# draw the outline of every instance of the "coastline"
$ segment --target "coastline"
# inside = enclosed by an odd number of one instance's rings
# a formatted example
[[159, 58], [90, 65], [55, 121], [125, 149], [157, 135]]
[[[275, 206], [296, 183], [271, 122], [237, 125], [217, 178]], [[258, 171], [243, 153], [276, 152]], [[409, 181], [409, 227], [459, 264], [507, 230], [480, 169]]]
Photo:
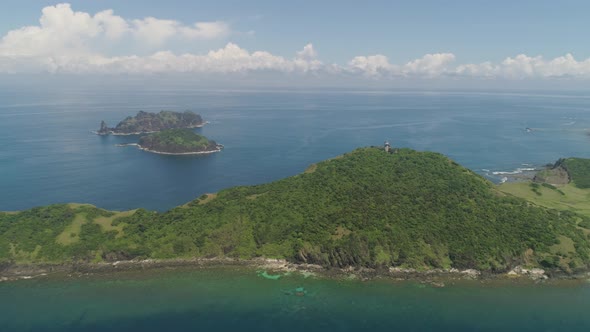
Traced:
[[190, 155], [209, 154], [219, 152], [221, 151], [223, 146], [219, 144], [218, 145], [215, 150], [211, 150], [194, 152], [174, 153], [164, 152], [152, 150], [145, 148], [141, 147], [138, 143], [137, 146], [140, 150], [152, 153], [164, 155]]
[[310, 264], [298, 264], [289, 262], [283, 259], [258, 258], [250, 259], [218, 258], [188, 258], [186, 259], [149, 259], [94, 263], [54, 263], [22, 264], [8, 263], [0, 264], [0, 282], [6, 282], [39, 278], [54, 275], [76, 276], [94, 274], [115, 274], [119, 272], [182, 268], [192, 268], [196, 269], [217, 267], [230, 268], [250, 268], [254, 271], [264, 270], [261, 276], [271, 279], [276, 278], [294, 273], [298, 273], [305, 277], [313, 276], [319, 278], [342, 280], [353, 280], [368, 281], [377, 280], [412, 281], [430, 284], [435, 287], [444, 287], [447, 282], [463, 280], [471, 280], [483, 282], [500, 281], [524, 281], [538, 283], [552, 282], [570, 280], [590, 280], [590, 271], [580, 271], [576, 273], [568, 274], [561, 272], [538, 269], [526, 269], [518, 266], [506, 273], [497, 273], [468, 269], [460, 270], [455, 268], [419, 270], [407, 268], [393, 267], [379, 269], [362, 267], [326, 268], [318, 265]]
[[218, 144], [216, 149], [214, 150], [201, 151], [195, 152], [173, 153], [164, 152], [152, 150], [143, 147], [137, 143], [129, 143], [127, 144], [119, 144], [115, 145], [118, 147], [135, 146], [140, 150], [152, 153], [164, 155], [190, 155], [209, 154], [218, 152], [222, 151], [223, 147], [223, 145], [219, 144]]

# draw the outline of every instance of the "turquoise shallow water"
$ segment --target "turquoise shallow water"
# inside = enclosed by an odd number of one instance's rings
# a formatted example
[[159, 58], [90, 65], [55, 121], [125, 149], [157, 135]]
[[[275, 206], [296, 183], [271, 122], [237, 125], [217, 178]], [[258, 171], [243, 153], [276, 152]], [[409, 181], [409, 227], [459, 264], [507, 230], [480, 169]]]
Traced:
[[[410, 282], [375, 281], [369, 282], [325, 280], [292, 276], [271, 280], [260, 277], [252, 270], [221, 269], [165, 271], [166, 270], [64, 279], [34, 279], [0, 284], [0, 325], [3, 331], [358, 331], [587, 331], [590, 327], [590, 286], [583, 283], [564, 283], [555, 285], [461, 282], [441, 289]], [[304, 287], [307, 293], [304, 297], [288, 295], [298, 287]]]
[[[498, 182], [502, 177], [491, 173], [542, 165], [567, 156], [590, 157], [590, 139], [587, 134], [590, 127], [590, 95], [561, 93], [498, 94], [434, 92], [361, 93], [320, 91], [316, 92], [221, 92], [182, 90], [62, 90], [49, 88], [45, 90], [6, 88], [0, 91], [0, 211], [25, 209], [35, 206], [61, 202], [91, 203], [104, 208], [121, 210], [142, 207], [150, 209], [165, 210], [193, 199], [205, 193], [233, 186], [264, 183], [302, 172], [309, 164], [329, 158], [362, 146], [381, 145], [387, 138], [393, 145], [444, 153], [466, 166]], [[131, 147], [116, 147], [115, 144], [137, 141], [137, 137], [101, 137], [91, 134], [104, 119], [111, 125], [140, 110], [157, 111], [162, 109], [179, 110], [191, 109], [212, 123], [197, 131], [225, 145], [224, 152], [205, 156], [168, 156], [151, 154]], [[529, 134], [525, 130], [528, 126], [534, 130]]]

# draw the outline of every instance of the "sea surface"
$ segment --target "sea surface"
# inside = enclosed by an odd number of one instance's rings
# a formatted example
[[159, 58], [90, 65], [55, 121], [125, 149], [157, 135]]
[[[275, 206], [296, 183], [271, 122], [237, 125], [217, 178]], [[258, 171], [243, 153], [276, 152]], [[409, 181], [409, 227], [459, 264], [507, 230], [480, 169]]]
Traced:
[[[525, 172], [567, 156], [590, 157], [590, 95], [577, 93], [490, 93], [474, 92], [236, 91], [152, 90], [63, 90], [49, 88], [43, 91], [8, 88], [0, 90], [0, 211], [19, 210], [52, 203], [71, 202], [91, 203], [106, 209], [125, 210], [140, 207], [163, 211], [202, 195], [233, 186], [266, 183], [302, 172], [308, 165], [364, 146], [381, 145], [388, 139], [393, 146], [440, 152], [498, 183], [509, 173]], [[590, 331], [590, 285], [584, 282], [551, 284], [458, 282], [439, 288], [414, 282], [331, 280], [286, 276], [274, 281], [258, 276], [255, 271], [230, 269], [144, 271], [78, 277], [56, 276], [0, 283], [0, 331], [428, 331]], [[170, 156], [153, 154], [116, 144], [137, 142], [137, 136], [94, 136], [102, 119], [112, 126], [137, 111], [191, 110], [201, 114], [210, 123], [196, 131], [225, 145], [223, 152], [201, 156]], [[305, 288], [305, 296], [293, 295], [297, 286]]]
[[[545, 92], [511, 93], [399, 91], [392, 92], [324, 91], [232, 91], [100, 89], [33, 89], [3, 88], [0, 93], [0, 211], [20, 210], [47, 204], [70, 202], [90, 203], [102, 208], [117, 210], [144, 208], [163, 211], [187, 202], [203, 194], [234, 186], [265, 183], [300, 173], [310, 164], [365, 146], [380, 145], [388, 139], [393, 146], [440, 152], [496, 182], [501, 181], [505, 172], [516, 172], [545, 165], [561, 157], [575, 156], [590, 157], [590, 94]], [[112, 127], [127, 116], [136, 114], [140, 110], [155, 112], [162, 110], [192, 110], [211, 123], [196, 131], [226, 146], [221, 153], [198, 156], [171, 156], [148, 153], [133, 147], [117, 147], [116, 144], [137, 142], [137, 136], [98, 136], [93, 134], [103, 119]]]
[[[398, 282], [383, 280], [364, 282], [357, 280], [325, 280], [294, 275], [271, 280], [260, 277], [253, 270], [219, 269], [188, 270], [159, 270], [66, 278], [46, 278], [0, 283], [0, 330], [13, 332], [30, 331], [125, 331], [129, 332], [168, 331], [398, 331], [535, 331], [564, 331], [573, 332], [590, 330], [590, 283], [571, 283], [543, 284], [506, 282], [484, 283], [476, 281], [448, 282], [446, 287], [438, 288], [416, 282]], [[294, 295], [299, 287], [304, 296]]]

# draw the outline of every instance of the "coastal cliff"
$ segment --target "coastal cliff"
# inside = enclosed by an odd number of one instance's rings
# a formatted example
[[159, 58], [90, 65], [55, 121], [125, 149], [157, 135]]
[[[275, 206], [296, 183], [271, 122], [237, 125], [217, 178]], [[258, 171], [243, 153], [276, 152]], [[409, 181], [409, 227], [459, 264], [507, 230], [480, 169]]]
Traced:
[[151, 133], [169, 129], [190, 128], [200, 127], [205, 124], [201, 116], [190, 111], [182, 112], [162, 111], [158, 113], [150, 113], [141, 111], [134, 117], [129, 116], [112, 128], [108, 127], [104, 121], [101, 122], [100, 128], [96, 133], [99, 135], [126, 135], [147, 133]]

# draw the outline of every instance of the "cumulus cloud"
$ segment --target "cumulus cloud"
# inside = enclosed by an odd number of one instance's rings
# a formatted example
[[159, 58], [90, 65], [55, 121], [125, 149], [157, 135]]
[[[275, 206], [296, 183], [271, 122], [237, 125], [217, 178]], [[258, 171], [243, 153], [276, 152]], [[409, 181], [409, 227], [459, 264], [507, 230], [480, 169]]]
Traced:
[[539, 78], [571, 78], [590, 79], [590, 59], [583, 60], [579, 61], [575, 59], [573, 55], [568, 53], [568, 54], [549, 60], [544, 59], [541, 55], [532, 57], [522, 54], [512, 57], [508, 57], [499, 64], [494, 64], [490, 62], [485, 62], [478, 64], [469, 64], [459, 65], [455, 70], [455, 74], [465, 76], [484, 77], [493, 78], [497, 77], [501, 78], [516, 79]]
[[455, 57], [452, 53], [438, 53], [436, 54], [428, 54], [418, 59], [409, 62], [403, 66], [402, 71], [404, 74], [409, 75], [413, 74], [424, 75], [430, 77], [439, 76], [445, 73], [449, 70], [448, 67], [449, 64], [454, 61]]
[[[39, 58], [32, 71], [42, 68], [49, 72], [76, 73], [166, 73], [172, 72], [181, 73], [231, 73], [260, 71], [299, 72], [303, 73], [320, 69], [323, 63], [312, 59], [306, 60], [298, 58], [288, 59], [263, 51], [250, 52], [232, 43], [228, 43], [225, 47], [211, 51], [206, 54], [198, 55], [188, 53], [177, 55], [169, 51], [161, 51], [148, 56], [119, 56], [109, 57], [97, 54], [92, 54], [76, 56]], [[23, 61], [15, 61], [7, 66], [1, 65], [5, 63], [0, 55], [0, 71], [12, 72], [5, 67], [24, 66]]]
[[302, 51], [297, 52], [297, 57], [301, 59], [305, 59], [309, 60], [310, 59], [314, 59], [317, 57], [317, 53], [314, 48], [313, 46], [314, 45], [310, 43], [306, 45], [305, 45]]
[[177, 21], [159, 19], [152, 17], [148, 17], [140, 20], [138, 19], [132, 21], [132, 28], [130, 31], [137, 39], [145, 43], [153, 46], [157, 46], [174, 37], [190, 39], [214, 39], [227, 36], [230, 31], [228, 24], [220, 21], [212, 22], [198, 22], [191, 26], [187, 26], [183, 25]]
[[377, 54], [379, 55], [365, 56], [358, 56], [353, 58], [348, 64], [348, 70], [355, 73], [360, 73], [365, 76], [377, 78], [378, 77], [393, 75], [399, 74], [399, 67], [393, 65], [389, 63], [389, 60], [386, 56]]
[[[364, 77], [370, 79], [387, 79], [457, 77], [516, 79], [536, 78], [541, 79], [564, 78], [590, 79], [590, 59], [578, 60], [571, 54], [550, 59], [522, 54], [507, 58], [497, 64], [491, 62], [455, 64], [457, 57], [451, 53], [432, 53], [410, 61], [393, 63], [387, 56], [381, 54], [356, 56], [343, 65], [322, 62], [313, 44], [309, 43], [291, 57], [285, 57], [265, 51], [249, 51], [231, 42], [220, 48], [203, 54], [179, 54], [167, 49], [171, 41], [198, 41], [224, 38], [234, 34], [228, 24], [222, 21], [198, 22], [188, 25], [175, 20], [148, 17], [139, 19], [128, 19], [117, 15], [110, 9], [93, 14], [75, 11], [67, 3], [43, 8], [38, 25], [24, 27], [7, 32], [0, 41], [0, 73], [33, 73], [40, 72], [63, 73], [195, 73], [246, 73], [271, 71], [285, 73], [299, 73], [309, 75], [339, 75]], [[129, 41], [152, 50], [152, 55], [109, 55], [109, 48]]]
[[19, 29], [9, 31], [2, 39], [0, 43], [0, 55], [7, 56], [25, 56], [62, 55], [86, 53], [99, 51], [91, 48], [100, 38], [111, 42], [127, 37], [133, 38], [137, 42], [152, 46], [158, 46], [172, 38], [180, 38], [189, 40], [222, 38], [230, 34], [230, 28], [228, 24], [220, 21], [212, 22], [196, 22], [191, 27], [174, 20], [166, 20], [149, 17], [142, 19], [128, 20], [114, 14], [113, 10], [107, 10], [91, 15], [89, 13], [73, 11], [70, 4], [65, 3], [43, 8], [38, 26], [26, 26]]
[[455, 58], [454, 54], [446, 53], [438, 53], [436, 54], [427, 54], [421, 58], [413, 60], [403, 65], [395, 65], [390, 63], [388, 58], [384, 55], [362, 56], [358, 56], [352, 59], [348, 64], [350, 71], [357, 72], [369, 77], [384, 77], [391, 76], [395, 77], [404, 76], [422, 76], [431, 77], [440, 76], [450, 70], [448, 66]]

